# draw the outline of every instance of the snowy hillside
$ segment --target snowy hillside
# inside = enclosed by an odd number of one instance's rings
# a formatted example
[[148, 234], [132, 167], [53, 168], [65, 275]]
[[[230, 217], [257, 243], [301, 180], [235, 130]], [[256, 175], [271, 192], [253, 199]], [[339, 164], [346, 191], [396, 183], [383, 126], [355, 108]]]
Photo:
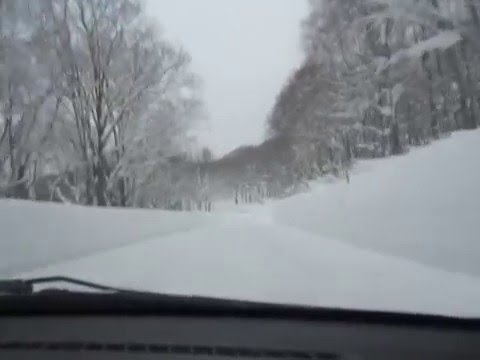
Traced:
[[211, 215], [149, 211], [111, 210], [5, 201], [0, 202], [0, 219], [1, 235], [0, 250], [2, 275], [14, 273], [18, 276], [68, 275], [119, 286], [182, 294], [194, 294], [275, 302], [368, 309], [408, 311], [466, 316], [480, 316], [480, 278], [475, 277], [480, 271], [475, 262], [480, 250], [478, 239], [480, 232], [480, 167], [467, 160], [480, 151], [480, 131], [460, 133], [401, 157], [359, 163], [349, 185], [345, 181], [321, 182], [314, 184], [311, 192], [261, 206], [236, 207], [232, 204]]
[[276, 204], [274, 212], [277, 222], [350, 243], [356, 246], [411, 259], [415, 261], [454, 272], [462, 272], [480, 276], [480, 163], [475, 155], [480, 153], [480, 130], [456, 133], [450, 138], [435, 142], [429, 146], [412, 150], [408, 155], [358, 163], [349, 185], [344, 181], [329, 185], [321, 183], [313, 187], [313, 191]]

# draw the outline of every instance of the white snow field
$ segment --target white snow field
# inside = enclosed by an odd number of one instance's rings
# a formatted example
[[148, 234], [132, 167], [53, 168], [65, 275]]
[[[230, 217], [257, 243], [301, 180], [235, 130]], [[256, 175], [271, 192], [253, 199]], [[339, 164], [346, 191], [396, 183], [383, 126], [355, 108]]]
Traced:
[[351, 176], [350, 185], [345, 181], [335, 183], [314, 185], [312, 191], [275, 204], [274, 217], [277, 222], [375, 251], [402, 257], [453, 272], [462, 272], [480, 277], [480, 158], [475, 154], [480, 154], [480, 130], [455, 133], [451, 137], [434, 143], [427, 147], [414, 149], [408, 155], [378, 160], [360, 162]]
[[188, 231], [210, 220], [209, 216], [201, 214], [194, 214], [149, 210], [128, 210], [124, 209], [104, 210], [99, 208], [43, 203], [27, 202], [11, 200], [0, 200], [0, 276], [8, 276], [20, 271], [31, 270], [57, 262], [75, 259], [107, 250], [131, 244], [143, 239]]
[[476, 159], [480, 149], [480, 131], [460, 133], [404, 156], [359, 163], [349, 185], [345, 181], [319, 182], [313, 185], [312, 191], [287, 199], [249, 207], [226, 206], [221, 211], [211, 214], [102, 209], [11, 201], [0, 201], [0, 275], [23, 277], [51, 275], [65, 275], [122, 287], [171, 293], [332, 307], [429, 313], [457, 316], [480, 316], [480, 269], [474, 260], [480, 256], [480, 169]]

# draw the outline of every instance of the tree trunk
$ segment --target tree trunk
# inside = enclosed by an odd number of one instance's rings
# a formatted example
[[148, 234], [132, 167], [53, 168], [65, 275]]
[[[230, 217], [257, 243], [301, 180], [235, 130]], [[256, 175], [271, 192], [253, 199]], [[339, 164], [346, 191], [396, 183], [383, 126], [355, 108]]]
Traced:
[[439, 138], [439, 129], [438, 120], [436, 112], [436, 108], [434, 98], [434, 87], [433, 80], [434, 82], [433, 72], [429, 66], [428, 61], [430, 58], [430, 53], [424, 53], [422, 57], [422, 66], [424, 70], [427, 77], [428, 83], [428, 98], [430, 117], [430, 122], [431, 134], [434, 140]]
[[456, 48], [450, 48], [446, 50], [445, 54], [448, 64], [452, 71], [457, 81], [459, 89], [459, 100], [460, 110], [462, 118], [461, 124], [462, 128], [467, 129], [471, 129], [476, 127], [472, 124], [474, 120], [471, 116], [472, 115], [469, 109], [468, 99], [469, 99], [468, 93], [464, 77], [459, 66], [459, 60], [456, 54]]
[[479, 33], [478, 35], [480, 35], [480, 17], [478, 13], [478, 10], [476, 6], [473, 2], [473, 0], [472, 0], [468, 6], [471, 17], [475, 26], [475, 27]]
[[477, 128], [477, 119], [478, 107], [477, 98], [475, 95], [475, 88], [471, 73], [470, 65], [467, 52], [467, 47], [465, 41], [460, 42], [460, 49], [461, 59], [464, 65], [465, 71], [465, 84], [468, 96], [468, 100], [469, 120], [467, 126], [468, 129], [473, 129]]
[[25, 200], [29, 198], [28, 189], [25, 179], [26, 166], [27, 165], [23, 164], [18, 168], [18, 170], [15, 183], [13, 189], [13, 197], [17, 199], [23, 199]]
[[103, 207], [108, 205], [107, 192], [107, 165], [103, 155], [99, 155], [99, 158], [97, 162], [94, 166], [95, 170], [94, 172], [95, 184], [95, 192], [97, 203], [97, 205]]
[[403, 151], [402, 145], [400, 139], [400, 131], [399, 127], [398, 122], [394, 122], [392, 125], [391, 130], [390, 137], [391, 135], [391, 149], [392, 155], [398, 155], [404, 152]]
[[119, 200], [119, 205], [122, 207], [126, 207], [127, 205], [126, 186], [126, 182], [127, 180], [123, 177], [121, 177], [118, 182]]

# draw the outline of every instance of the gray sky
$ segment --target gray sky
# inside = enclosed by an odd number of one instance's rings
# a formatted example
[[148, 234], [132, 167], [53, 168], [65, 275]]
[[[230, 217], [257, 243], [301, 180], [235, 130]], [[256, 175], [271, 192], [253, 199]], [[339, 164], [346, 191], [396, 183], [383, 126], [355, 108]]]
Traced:
[[300, 45], [300, 22], [307, 10], [306, 2], [302, 0], [146, 0], [148, 15], [159, 21], [167, 37], [185, 48], [191, 54], [193, 69], [203, 78], [204, 94], [209, 118], [201, 137], [203, 143], [207, 143], [218, 156], [242, 144], [258, 143], [264, 137], [266, 116], [273, 105], [275, 97], [290, 73], [300, 63], [302, 56]]

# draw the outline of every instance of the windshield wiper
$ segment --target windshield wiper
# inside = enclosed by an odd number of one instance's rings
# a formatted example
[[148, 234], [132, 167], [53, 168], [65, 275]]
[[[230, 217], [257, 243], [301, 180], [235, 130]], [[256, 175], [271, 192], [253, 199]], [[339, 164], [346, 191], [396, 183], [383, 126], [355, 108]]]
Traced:
[[[480, 320], [410, 313], [397, 313], [377, 311], [369, 311], [260, 303], [247, 301], [194, 296], [166, 294], [118, 288], [63, 276], [27, 279], [0, 280], [0, 315], [51, 314], [77, 314], [148, 315], [236, 317], [245, 318], [313, 320], [362, 323], [410, 325], [415, 326], [471, 329], [480, 330]], [[98, 291], [82, 292], [50, 287], [35, 291], [35, 285], [55, 284], [59, 282], [75, 285]]]
[[53, 277], [47, 277], [27, 279], [0, 280], [0, 295], [31, 295], [35, 293], [35, 285], [52, 284], [60, 282], [84, 287], [93, 290], [117, 293], [124, 292], [133, 293], [137, 293], [136, 291], [120, 289], [91, 282], [63, 276], [57, 276]]
[[[78, 312], [85, 311], [90, 313], [95, 312], [105, 313], [118, 311], [124, 313], [146, 312], [183, 313], [193, 314], [198, 313], [208, 313], [217, 314], [226, 313], [249, 312], [256, 313], [261, 311], [286, 307], [269, 304], [238, 300], [188, 295], [179, 295], [126, 289], [114, 287], [63, 276], [56, 276], [28, 279], [18, 279], [0, 280], [0, 313], [47, 313]], [[80, 286], [92, 291], [82, 291], [49, 286], [60, 282]], [[34, 287], [38, 285], [44, 285], [37, 291]]]

